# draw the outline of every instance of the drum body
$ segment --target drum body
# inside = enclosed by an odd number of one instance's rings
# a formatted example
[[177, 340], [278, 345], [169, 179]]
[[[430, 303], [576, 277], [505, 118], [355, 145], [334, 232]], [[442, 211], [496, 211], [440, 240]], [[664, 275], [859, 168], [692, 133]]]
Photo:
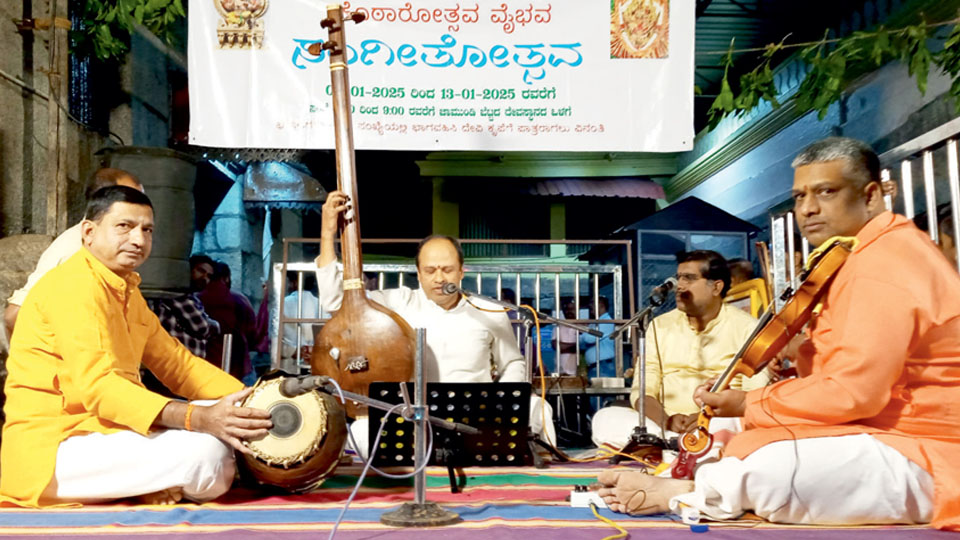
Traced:
[[336, 399], [329, 395], [314, 391], [290, 398], [284, 396], [279, 392], [283, 377], [258, 380], [253, 392], [243, 401], [242, 406], [262, 409], [270, 412], [274, 426], [264, 439], [243, 442], [254, 455], [242, 454], [242, 462], [258, 483], [265, 486], [272, 486], [296, 493], [308, 492], [321, 485], [337, 466], [345, 444], [347, 434], [343, 408]]

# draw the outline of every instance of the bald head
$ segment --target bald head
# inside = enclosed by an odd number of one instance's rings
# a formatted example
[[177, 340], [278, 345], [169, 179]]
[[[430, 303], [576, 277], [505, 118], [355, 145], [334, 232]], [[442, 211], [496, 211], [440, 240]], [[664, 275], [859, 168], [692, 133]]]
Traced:
[[459, 285], [463, 277], [463, 253], [457, 240], [451, 237], [436, 235], [424, 239], [418, 248], [416, 259], [418, 275], [421, 288], [428, 298], [444, 309], [450, 309], [456, 306], [459, 301], [459, 294], [445, 294], [442, 287], [446, 283], [453, 283]]
[[120, 169], [105, 167], [99, 169], [93, 173], [88, 181], [85, 197], [88, 201], [92, 198], [92, 194], [101, 188], [119, 185], [143, 191], [143, 187], [138, 178], [129, 172]]

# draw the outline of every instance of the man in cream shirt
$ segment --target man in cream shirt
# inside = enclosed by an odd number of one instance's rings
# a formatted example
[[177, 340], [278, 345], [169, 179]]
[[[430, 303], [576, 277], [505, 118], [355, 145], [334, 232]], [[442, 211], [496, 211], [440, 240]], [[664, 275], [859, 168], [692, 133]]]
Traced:
[[[724, 303], [723, 299], [730, 286], [730, 273], [726, 261], [717, 252], [702, 250], [684, 253], [678, 256], [677, 287], [676, 296], [677, 308], [654, 319], [646, 335], [646, 387], [641, 394], [638, 375], [634, 377], [630, 400], [633, 409], [625, 407], [609, 407], [598, 411], [593, 420], [593, 440], [597, 445], [605, 444], [619, 448], [625, 446], [638, 420], [639, 399], [644, 398], [647, 429], [652, 433], [669, 437], [687, 431], [695, 425], [699, 409], [692, 399], [696, 388], [725, 369], [755, 328], [757, 321], [747, 313]], [[769, 382], [769, 374], [762, 372], [745, 381], [741, 375], [734, 378], [730, 387], [746, 390], [764, 386]]]

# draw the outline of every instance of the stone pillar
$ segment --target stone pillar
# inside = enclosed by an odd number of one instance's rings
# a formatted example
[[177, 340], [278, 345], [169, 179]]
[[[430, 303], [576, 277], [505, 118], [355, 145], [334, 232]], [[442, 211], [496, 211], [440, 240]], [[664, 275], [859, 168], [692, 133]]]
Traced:
[[247, 212], [242, 199], [242, 184], [238, 181], [228, 192], [203, 231], [196, 233], [192, 252], [205, 254], [216, 260], [230, 265], [233, 290], [244, 294], [256, 305], [256, 300], [262, 297], [261, 279], [263, 279], [261, 258], [262, 220], [252, 212]]

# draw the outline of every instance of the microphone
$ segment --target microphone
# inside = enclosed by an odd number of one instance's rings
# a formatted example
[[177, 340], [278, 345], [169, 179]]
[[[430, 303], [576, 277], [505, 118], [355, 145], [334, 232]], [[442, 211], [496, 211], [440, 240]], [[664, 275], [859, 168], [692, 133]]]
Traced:
[[299, 377], [285, 377], [280, 386], [280, 393], [285, 397], [292, 398], [322, 387], [330, 381], [329, 377], [323, 376], [303, 376]]
[[454, 283], [448, 282], [443, 284], [442, 290], [443, 294], [448, 295], [454, 294], [461, 291], [460, 287], [459, 287]]
[[671, 276], [666, 279], [662, 284], [654, 288], [649, 297], [649, 302], [656, 307], [662, 305], [666, 298], [666, 295], [677, 286], [678, 282], [676, 278]]

